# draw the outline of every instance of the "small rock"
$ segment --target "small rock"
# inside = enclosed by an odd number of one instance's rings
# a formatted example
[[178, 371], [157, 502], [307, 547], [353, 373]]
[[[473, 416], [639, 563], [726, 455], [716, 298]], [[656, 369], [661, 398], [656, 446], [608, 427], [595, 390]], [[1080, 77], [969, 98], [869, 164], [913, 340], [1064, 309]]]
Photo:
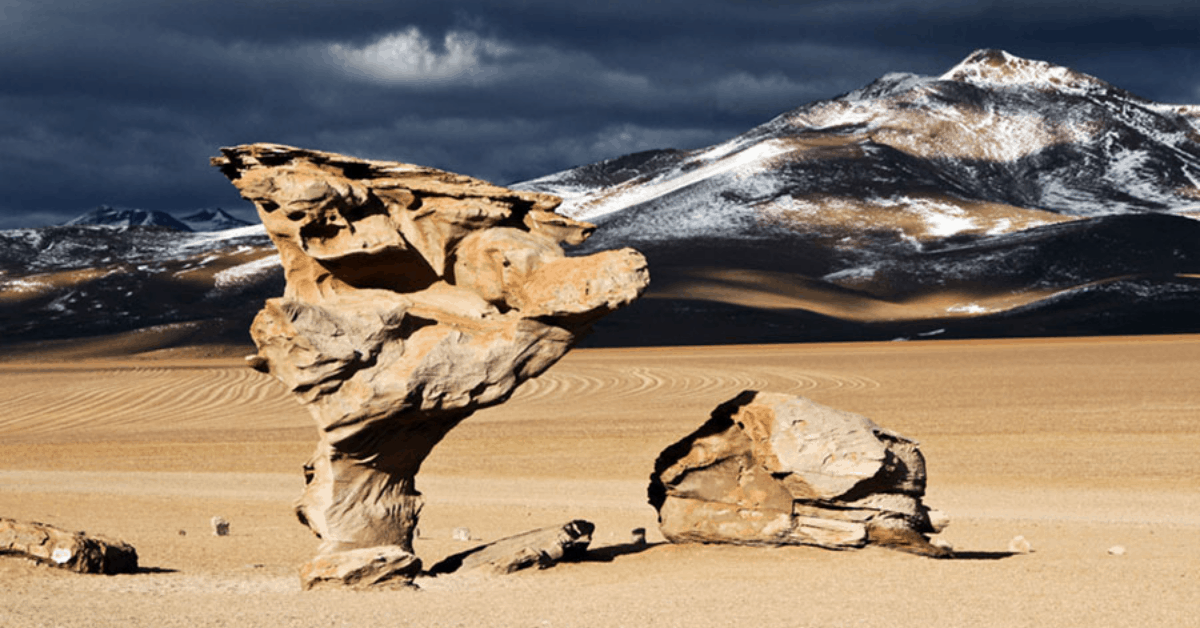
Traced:
[[949, 526], [950, 522], [950, 518], [945, 512], [934, 509], [929, 509], [927, 515], [934, 533], [939, 533]]
[[642, 546], [646, 544], [646, 528], [634, 528], [631, 532], [631, 537], [630, 541], [633, 546]]
[[1033, 550], [1029, 541], [1023, 535], [1018, 535], [1011, 539], [1008, 545], [1008, 552], [1023, 554], [1031, 553]]
[[214, 535], [219, 536], [226, 536], [229, 534], [230, 522], [219, 516], [215, 516], [211, 519], [211, 523]]
[[181, 528], [178, 532], [178, 535], [182, 537], [182, 536], [186, 536], [187, 534], [186, 530], [182, 529]]
[[953, 545], [944, 539], [940, 538], [930, 538], [930, 544], [935, 547], [946, 551], [952, 553], [953, 551]]
[[457, 541], [468, 541], [472, 540], [470, 529], [466, 527], [458, 527], [453, 530], [452, 534], [452, 538]]
[[1125, 555], [1127, 550], [1124, 546], [1120, 545], [1115, 545], [1107, 549], [1107, 553], [1110, 555], [1119, 556]]

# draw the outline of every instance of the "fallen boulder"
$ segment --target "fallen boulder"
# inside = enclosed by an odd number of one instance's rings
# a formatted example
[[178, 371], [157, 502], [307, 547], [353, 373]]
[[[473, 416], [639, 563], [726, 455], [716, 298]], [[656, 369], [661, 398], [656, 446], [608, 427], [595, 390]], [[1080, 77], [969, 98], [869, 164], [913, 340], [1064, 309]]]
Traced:
[[389, 588], [404, 589], [413, 587], [412, 581], [419, 572], [421, 563], [411, 550], [397, 546], [376, 546], [318, 555], [301, 567], [301, 580], [305, 589], [372, 589]]
[[[222, 149], [223, 156], [211, 160], [253, 204], [279, 253], [287, 282], [283, 297], [268, 300], [250, 328], [258, 350], [249, 363], [283, 382], [314, 417], [321, 439], [305, 470], [306, 488], [297, 506], [297, 516], [323, 540], [318, 555], [323, 566], [335, 552], [357, 552], [334, 561], [338, 569], [302, 569], [304, 586], [317, 582], [308, 575], [320, 572], [323, 585], [340, 573], [355, 574], [346, 561], [374, 559], [355, 550], [383, 547], [393, 561], [396, 549], [410, 553], [422, 500], [414, 479], [424, 459], [445, 434], [476, 410], [506, 401], [520, 383], [549, 369], [601, 317], [637, 299], [649, 281], [645, 259], [633, 249], [606, 251], [583, 257], [566, 257], [561, 245], [581, 243], [595, 228], [553, 212], [562, 199], [545, 194], [510, 190], [472, 178], [410, 164], [369, 160], [273, 144], [253, 144]], [[406, 574], [412, 565], [396, 560]]]
[[584, 520], [574, 520], [562, 526], [555, 526], [534, 530], [509, 537], [448, 557], [428, 570], [431, 575], [475, 573], [486, 574], [506, 574], [532, 567], [543, 569], [563, 561], [577, 560], [583, 557], [592, 539], [594, 524]]
[[863, 416], [830, 408], [799, 396], [748, 391], [716, 408], [707, 422], [691, 435], [665, 449], [657, 459], [649, 488], [649, 500], [658, 512], [661, 531], [668, 541], [770, 545], [812, 545], [835, 549], [849, 549], [874, 544], [934, 557], [948, 556], [951, 550], [931, 544], [927, 535], [936, 531], [922, 499], [926, 484], [925, 462], [916, 442], [880, 427]]
[[83, 532], [70, 532], [45, 524], [33, 522], [24, 522], [0, 517], [0, 554], [20, 555], [51, 566], [81, 573], [104, 574], [135, 573], [138, 568], [138, 557], [134, 547], [126, 543], [97, 536], [90, 536]]

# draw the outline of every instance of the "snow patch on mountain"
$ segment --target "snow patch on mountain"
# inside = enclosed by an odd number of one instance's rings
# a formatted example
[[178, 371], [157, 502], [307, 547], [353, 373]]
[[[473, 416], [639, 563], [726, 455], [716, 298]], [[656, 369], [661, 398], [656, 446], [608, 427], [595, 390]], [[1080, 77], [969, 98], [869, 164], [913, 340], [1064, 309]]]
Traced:
[[794, 150], [786, 142], [776, 141], [752, 142], [744, 138], [738, 138], [689, 157], [678, 167], [645, 181], [638, 180], [616, 188], [584, 191], [564, 189], [555, 189], [551, 192], [563, 196], [564, 202], [556, 211], [570, 217], [581, 220], [593, 220], [616, 211], [660, 199], [701, 182], [723, 176], [746, 177], [771, 169], [771, 159]]
[[210, 232], [199, 232], [181, 240], [180, 248], [186, 250], [207, 249], [226, 245], [233, 241], [246, 240], [256, 244], [270, 244], [265, 228], [262, 224], [251, 224], [246, 226]]
[[222, 290], [260, 278], [278, 270], [281, 264], [280, 255], [274, 254], [220, 271], [214, 275], [214, 290]]
[[29, 293], [38, 293], [46, 291], [52, 287], [50, 284], [28, 277], [18, 278], [0, 280], [0, 292]]

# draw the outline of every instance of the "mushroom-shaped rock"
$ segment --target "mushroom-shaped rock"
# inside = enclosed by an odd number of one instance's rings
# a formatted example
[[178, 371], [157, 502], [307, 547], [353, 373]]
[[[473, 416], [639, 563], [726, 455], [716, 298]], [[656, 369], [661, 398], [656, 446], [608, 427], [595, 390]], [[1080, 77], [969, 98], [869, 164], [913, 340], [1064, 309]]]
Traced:
[[320, 443], [305, 469], [307, 487], [297, 506], [298, 517], [322, 539], [319, 564], [302, 570], [304, 583], [325, 586], [342, 577], [349, 584], [396, 581], [372, 569], [368, 578], [354, 564], [358, 559], [393, 564], [404, 578], [417, 570], [399, 554], [412, 551], [412, 538], [422, 501], [413, 482], [422, 462], [448, 431], [476, 410], [506, 401], [520, 383], [541, 373], [562, 357], [598, 318], [637, 299], [649, 282], [645, 259], [632, 248], [567, 258], [561, 245], [581, 243], [595, 228], [553, 212], [562, 199], [545, 194], [511, 190], [469, 177], [403, 163], [368, 160], [274, 144], [255, 144], [226, 148], [213, 161], [257, 210], [280, 255], [287, 283], [283, 297], [268, 300], [250, 328], [259, 353], [249, 358], [251, 365], [280, 379], [309, 410], [319, 429]]

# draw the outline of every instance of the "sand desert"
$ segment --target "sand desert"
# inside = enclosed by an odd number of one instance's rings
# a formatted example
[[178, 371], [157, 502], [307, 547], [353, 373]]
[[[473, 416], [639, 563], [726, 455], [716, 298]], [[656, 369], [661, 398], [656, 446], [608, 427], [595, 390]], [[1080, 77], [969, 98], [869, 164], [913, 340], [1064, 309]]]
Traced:
[[[296, 571], [318, 542], [291, 512], [302, 487], [300, 469], [317, 438], [311, 420], [274, 379], [251, 370], [236, 356], [242, 348], [121, 353], [121, 343], [56, 345], [52, 350], [8, 352], [0, 363], [0, 514], [126, 540], [139, 550], [141, 573], [116, 576], [78, 575], [13, 557], [0, 557], [0, 626], [684, 626], [749, 624], [787, 626], [1194, 626], [1200, 602], [1200, 426], [1200, 336], [1170, 336], [734, 346], [575, 350], [543, 376], [525, 383], [510, 402], [470, 417], [435, 448], [416, 480], [426, 500], [415, 548], [427, 565], [479, 543], [581, 517], [597, 524], [589, 560], [492, 579], [419, 578], [420, 590], [379, 592], [301, 591]], [[930, 471], [927, 503], [952, 517], [941, 538], [954, 545], [958, 558], [937, 560], [876, 548], [845, 552], [803, 547], [771, 548], [664, 544], [644, 492], [656, 454], [703, 422], [714, 406], [746, 389], [789, 392], [860, 414], [921, 443]], [[230, 536], [217, 537], [209, 527], [214, 515], [231, 521]], [[1031, 553], [1011, 553], [1010, 540], [1027, 538]], [[647, 528], [647, 546], [629, 543], [634, 528]], [[470, 528], [471, 541], [454, 540], [459, 527]]]

